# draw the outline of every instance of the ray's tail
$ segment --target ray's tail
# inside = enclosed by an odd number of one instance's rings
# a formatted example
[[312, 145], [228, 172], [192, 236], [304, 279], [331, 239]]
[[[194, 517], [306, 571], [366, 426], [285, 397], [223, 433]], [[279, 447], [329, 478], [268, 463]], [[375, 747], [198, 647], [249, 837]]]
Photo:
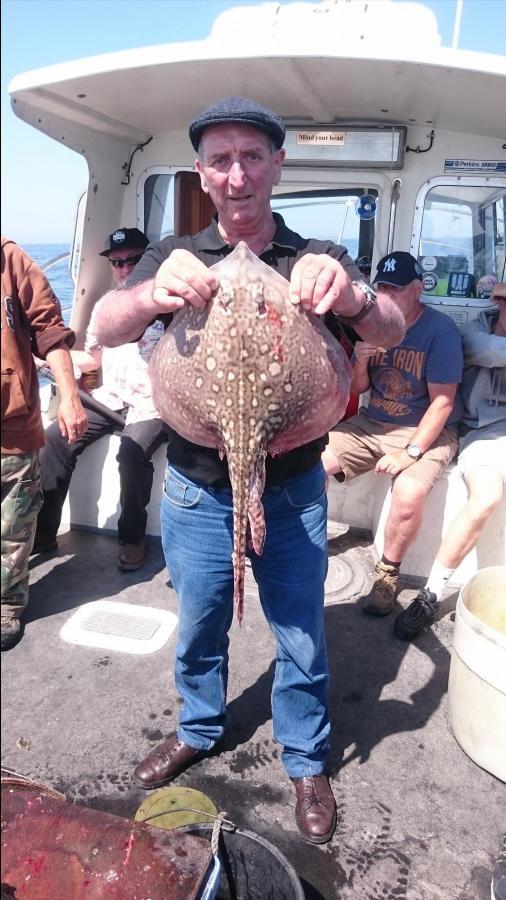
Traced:
[[233, 451], [227, 456], [233, 497], [233, 550], [234, 586], [234, 604], [240, 625], [242, 621], [244, 604], [245, 558], [246, 554], [249, 523], [251, 530], [252, 547], [258, 555], [262, 554], [265, 536], [265, 524], [263, 508], [261, 500], [265, 479], [265, 451], [261, 450], [254, 455], [240, 456]]

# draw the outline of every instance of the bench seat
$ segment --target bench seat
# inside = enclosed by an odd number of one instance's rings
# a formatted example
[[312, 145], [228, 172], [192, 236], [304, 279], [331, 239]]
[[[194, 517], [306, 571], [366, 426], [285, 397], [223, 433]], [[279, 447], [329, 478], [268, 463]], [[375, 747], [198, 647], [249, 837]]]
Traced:
[[[116, 457], [119, 446], [119, 438], [116, 434], [101, 439], [87, 449], [78, 462], [64, 510], [64, 525], [89, 530], [101, 529], [115, 534], [119, 508], [119, 482]], [[379, 558], [383, 552], [384, 528], [390, 505], [390, 477], [369, 472], [347, 484], [339, 484], [334, 478], [330, 479], [328, 494], [329, 504], [329, 521], [333, 524], [342, 524], [371, 533], [376, 554]], [[424, 579], [428, 574], [445, 529], [466, 500], [466, 488], [454, 465], [450, 465], [434, 487], [426, 501], [422, 525], [419, 533], [403, 561], [401, 569], [403, 574]], [[478, 569], [494, 565], [504, 565], [506, 561], [506, 496], [489, 520], [476, 546], [468, 555], [456, 571], [451, 583], [457, 586], [464, 584]], [[152, 494], [148, 510], [147, 535], [159, 536], [160, 532], [159, 520], [166, 451], [165, 444], [153, 455], [155, 470]]]

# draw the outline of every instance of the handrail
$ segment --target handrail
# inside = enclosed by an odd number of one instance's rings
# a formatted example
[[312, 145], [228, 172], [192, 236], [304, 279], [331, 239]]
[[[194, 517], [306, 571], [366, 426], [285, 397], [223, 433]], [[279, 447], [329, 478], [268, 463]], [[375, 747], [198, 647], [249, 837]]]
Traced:
[[40, 266], [43, 271], [47, 271], [46, 270], [60, 261], [66, 259], [70, 257], [70, 252], [66, 251], [55, 256], [51, 258]]
[[[79, 390], [79, 396], [84, 407], [98, 413], [108, 420], [117, 429], [123, 430], [125, 423], [124, 418], [115, 410], [111, 409], [80, 388]], [[40, 361], [36, 361], [37, 369], [40, 375], [49, 380], [51, 384], [57, 384], [54, 375], [49, 366]]]
[[387, 254], [392, 253], [393, 245], [395, 224], [397, 205], [399, 197], [400, 189], [402, 185], [402, 180], [399, 178], [395, 178], [392, 183], [392, 187], [390, 209], [390, 217], [388, 237], [387, 248]]
[[[61, 261], [70, 258], [70, 251], [66, 251], [66, 252], [58, 254], [40, 265], [40, 267], [44, 272], [51, 267]], [[67, 306], [62, 309], [62, 313], [64, 314], [72, 310], [73, 306], [71, 302], [71, 306]]]

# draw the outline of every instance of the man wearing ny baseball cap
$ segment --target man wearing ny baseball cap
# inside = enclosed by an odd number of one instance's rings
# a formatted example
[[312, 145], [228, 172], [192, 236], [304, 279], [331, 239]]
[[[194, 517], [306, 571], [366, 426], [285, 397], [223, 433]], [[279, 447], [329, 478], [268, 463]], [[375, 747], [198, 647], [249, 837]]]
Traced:
[[384, 553], [376, 568], [371, 590], [361, 598], [362, 611], [375, 616], [386, 616], [393, 610], [401, 563], [421, 524], [424, 500], [435, 482], [457, 451], [458, 445], [456, 429], [462, 410], [458, 386], [462, 376], [463, 360], [460, 334], [452, 318], [422, 303], [422, 270], [417, 260], [407, 251], [394, 251], [383, 257], [378, 264], [373, 283], [387, 293], [402, 312], [406, 323], [406, 334], [401, 344], [388, 350], [368, 342], [357, 342], [354, 349], [352, 392], [360, 395], [371, 390], [369, 405], [331, 431], [328, 447], [322, 456], [326, 471], [341, 481], [349, 480], [371, 470], [392, 476], [391, 508], [385, 525]]

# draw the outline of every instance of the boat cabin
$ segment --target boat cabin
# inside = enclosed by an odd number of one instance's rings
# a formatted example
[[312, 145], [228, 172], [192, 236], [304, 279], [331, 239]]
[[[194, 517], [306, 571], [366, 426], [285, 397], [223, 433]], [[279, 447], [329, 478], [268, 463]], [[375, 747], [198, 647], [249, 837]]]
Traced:
[[[489, 305], [492, 284], [505, 278], [506, 135], [504, 131], [505, 58], [442, 47], [434, 16], [427, 8], [409, 3], [338, 3], [241, 6], [219, 15], [208, 38], [197, 42], [167, 44], [70, 62], [17, 76], [10, 87], [13, 110], [21, 119], [86, 158], [90, 178], [77, 210], [71, 265], [75, 291], [71, 324], [82, 347], [93, 305], [110, 286], [107, 269], [98, 262], [105, 236], [120, 225], [140, 227], [153, 242], [169, 234], [195, 233], [208, 223], [213, 211], [194, 171], [194, 153], [187, 134], [189, 120], [210, 104], [228, 95], [245, 95], [277, 110], [287, 124], [286, 159], [282, 180], [275, 190], [272, 207], [299, 233], [344, 244], [353, 257], [370, 257], [374, 274], [377, 259], [392, 249], [408, 250], [418, 258], [424, 273], [424, 299], [463, 324]], [[113, 436], [90, 447], [80, 461], [69, 492], [68, 521], [73, 527], [115, 530], [119, 494], [116, 458], [118, 438]], [[330, 485], [329, 519], [372, 532], [378, 554], [382, 549], [382, 529], [389, 502], [389, 478], [371, 473], [348, 486]], [[403, 563], [405, 575], [426, 576], [445, 526], [465, 499], [465, 487], [450, 467], [427, 500], [424, 527]], [[506, 502], [494, 514], [475, 549], [456, 572], [456, 583], [462, 583], [479, 567], [505, 563]], [[147, 532], [158, 535], [159, 495], [153, 489]], [[163, 478], [164, 448], [156, 454], [157, 477]]]

